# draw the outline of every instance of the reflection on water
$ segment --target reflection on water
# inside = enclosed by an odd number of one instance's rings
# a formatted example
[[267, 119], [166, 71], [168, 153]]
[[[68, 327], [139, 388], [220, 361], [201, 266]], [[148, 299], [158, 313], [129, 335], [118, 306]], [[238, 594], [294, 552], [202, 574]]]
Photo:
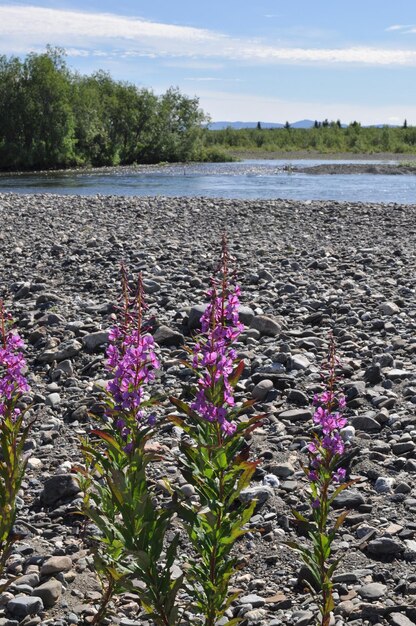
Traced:
[[[199, 196], [248, 199], [270, 199], [281, 198], [306, 200], [320, 199], [377, 202], [416, 203], [416, 176], [411, 175], [399, 176], [366, 174], [336, 175], [314, 175], [298, 172], [297, 168], [335, 162], [330, 160], [302, 160], [290, 162], [286, 160], [256, 160], [236, 163], [151, 166], [112, 168], [92, 171], [76, 171], [39, 173], [7, 174], [0, 175], [0, 192], [77, 194], [94, 195]], [[337, 163], [373, 163], [377, 161], [337, 161]]]

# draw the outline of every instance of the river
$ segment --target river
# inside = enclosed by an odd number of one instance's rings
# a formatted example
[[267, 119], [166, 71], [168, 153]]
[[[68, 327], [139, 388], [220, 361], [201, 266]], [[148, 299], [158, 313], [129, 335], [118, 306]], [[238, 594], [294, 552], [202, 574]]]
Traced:
[[[171, 165], [107, 168], [91, 170], [76, 170], [42, 173], [2, 174], [0, 178], [0, 192], [98, 195], [181, 196], [202, 196], [216, 198], [328, 200], [416, 204], [416, 175], [346, 174], [310, 174], [298, 172], [297, 168], [335, 162], [330, 160], [248, 160], [234, 163]], [[337, 161], [337, 163], [380, 163], [380, 161]]]

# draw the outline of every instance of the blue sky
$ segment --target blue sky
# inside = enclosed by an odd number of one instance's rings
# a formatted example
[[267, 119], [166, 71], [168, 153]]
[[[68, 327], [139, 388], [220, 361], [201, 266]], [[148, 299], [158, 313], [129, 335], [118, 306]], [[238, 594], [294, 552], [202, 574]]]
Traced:
[[355, 119], [365, 123], [402, 123], [404, 119], [416, 126], [416, 0], [295, 0], [291, 2], [280, 0], [125, 0], [35, 0], [28, 2], [21, 0], [0, 1], [0, 54], [22, 56], [31, 51], [41, 52], [48, 43], [66, 48], [68, 65], [84, 74], [105, 68], [115, 79], [126, 80], [161, 93], [171, 86], [177, 86], [186, 94], [199, 97], [201, 106], [214, 120], [233, 120], [282, 122], [303, 119], [341, 119], [345, 124]]

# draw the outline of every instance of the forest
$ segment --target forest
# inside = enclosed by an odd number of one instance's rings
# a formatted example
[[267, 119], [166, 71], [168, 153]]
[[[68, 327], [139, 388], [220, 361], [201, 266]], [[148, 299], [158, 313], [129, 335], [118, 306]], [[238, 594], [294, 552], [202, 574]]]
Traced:
[[48, 48], [45, 53], [28, 55], [24, 60], [14, 57], [0, 56], [0, 170], [29, 170], [88, 165], [99, 166], [123, 164], [202, 160], [206, 158], [202, 142], [204, 114], [199, 107], [198, 99], [185, 96], [176, 88], [170, 88], [160, 97], [149, 90], [125, 82], [115, 81], [107, 72], [99, 71], [91, 75], [83, 75], [68, 69], [63, 50]]
[[105, 166], [200, 161], [225, 161], [251, 154], [302, 152], [325, 154], [344, 152], [369, 154], [382, 153], [414, 153], [416, 145], [416, 127], [409, 127], [405, 120], [401, 127], [363, 127], [357, 121], [344, 128], [340, 122], [316, 121], [313, 129], [292, 128], [288, 122], [283, 128], [265, 129], [258, 123], [257, 128], [209, 130], [209, 118], [200, 108], [198, 98], [182, 94], [178, 88], [171, 87], [163, 95], [156, 95], [152, 90], [114, 79], [102, 69], [90, 75], [82, 75], [67, 66], [64, 50], [48, 47], [44, 53], [31, 53], [24, 58], [0, 56], [0, 171], [52, 169], [79, 166]]

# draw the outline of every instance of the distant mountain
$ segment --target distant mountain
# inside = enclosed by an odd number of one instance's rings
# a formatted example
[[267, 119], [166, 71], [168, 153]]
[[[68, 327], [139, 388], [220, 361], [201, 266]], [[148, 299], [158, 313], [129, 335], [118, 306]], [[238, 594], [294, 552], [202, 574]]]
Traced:
[[[228, 127], [235, 129], [252, 128], [256, 128], [259, 122], [247, 122], [237, 121], [233, 122], [225, 121], [218, 121], [216, 122], [212, 122], [207, 126], [211, 130], [222, 130]], [[285, 124], [278, 123], [260, 122], [262, 128], [282, 128]]]
[[314, 126], [314, 120], [305, 119], [290, 124], [291, 128], [310, 128]]

